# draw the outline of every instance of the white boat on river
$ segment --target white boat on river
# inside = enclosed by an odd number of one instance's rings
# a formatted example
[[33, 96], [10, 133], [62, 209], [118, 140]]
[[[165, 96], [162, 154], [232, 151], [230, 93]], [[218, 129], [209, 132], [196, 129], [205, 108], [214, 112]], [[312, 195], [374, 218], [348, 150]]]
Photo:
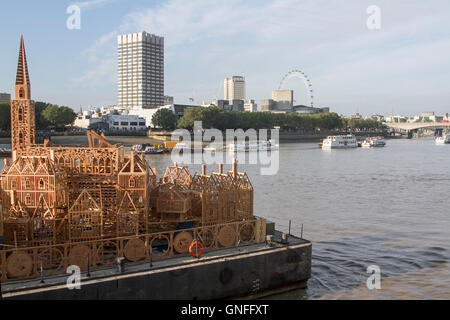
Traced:
[[445, 135], [436, 137], [435, 139], [435, 143], [438, 144], [450, 144], [450, 135], [448, 134]]
[[357, 145], [357, 141], [354, 135], [340, 135], [336, 136], [329, 136], [325, 139], [323, 141], [322, 145], [322, 149], [336, 149], [355, 148], [359, 145]]
[[228, 144], [227, 149], [230, 152], [240, 152], [261, 151], [267, 151], [278, 150], [279, 146], [279, 145], [274, 143], [271, 139], [267, 141], [248, 141], [237, 143], [232, 143]]
[[380, 137], [368, 137], [362, 142], [361, 146], [365, 148], [378, 147], [384, 147], [386, 144], [382, 138]]

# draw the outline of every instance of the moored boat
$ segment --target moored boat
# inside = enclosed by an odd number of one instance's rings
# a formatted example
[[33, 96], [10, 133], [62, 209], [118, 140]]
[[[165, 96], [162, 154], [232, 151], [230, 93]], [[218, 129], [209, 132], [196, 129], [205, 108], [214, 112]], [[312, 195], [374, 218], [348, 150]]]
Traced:
[[223, 144], [217, 143], [212, 143], [203, 148], [203, 150], [206, 152], [220, 152], [224, 150]]
[[227, 146], [227, 150], [230, 152], [240, 152], [261, 151], [266, 151], [277, 150], [279, 147], [279, 145], [274, 143], [271, 139], [270, 140], [264, 141], [247, 141], [239, 143], [231, 143]]
[[143, 152], [143, 153], [148, 154], [159, 154], [164, 152], [164, 150], [154, 146], [147, 146]]
[[446, 135], [436, 137], [435, 142], [437, 144], [450, 144], [450, 135], [446, 134]]
[[172, 152], [191, 152], [191, 147], [190, 147], [185, 143], [179, 142], [181, 143], [178, 143], [173, 147]]
[[244, 142], [236, 143], [232, 143], [228, 144], [227, 149], [230, 152], [244, 152], [257, 151], [258, 149], [258, 143], [255, 141], [246, 141]]
[[338, 136], [329, 136], [325, 139], [323, 141], [322, 145], [322, 149], [332, 149], [336, 148], [340, 149], [351, 148], [355, 148], [359, 145], [357, 145], [357, 141], [354, 135], [340, 135]]
[[386, 143], [384, 141], [381, 137], [368, 137], [362, 142], [361, 146], [365, 148], [378, 147], [384, 147]]
[[275, 144], [271, 139], [267, 141], [260, 141], [258, 144], [258, 150], [263, 151], [265, 151], [278, 150], [279, 146], [278, 144]]

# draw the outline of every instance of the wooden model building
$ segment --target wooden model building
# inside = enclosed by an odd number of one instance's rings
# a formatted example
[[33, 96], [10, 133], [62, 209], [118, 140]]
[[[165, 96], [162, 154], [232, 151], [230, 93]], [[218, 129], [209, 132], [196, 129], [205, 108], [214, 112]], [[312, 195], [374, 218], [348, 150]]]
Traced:
[[203, 164], [201, 174], [191, 175], [188, 168], [175, 164], [167, 169], [163, 177], [158, 180], [155, 169], [150, 168], [144, 155], [139, 156], [132, 151], [126, 156], [122, 146], [109, 144], [103, 136], [91, 131], [87, 132], [88, 146], [54, 146], [47, 140], [41, 145], [35, 144], [35, 117], [23, 39], [21, 37], [15, 89], [16, 99], [11, 101], [11, 128], [12, 162], [6, 160], [0, 177], [1, 205], [1, 226], [4, 241], [0, 256], [2, 281], [35, 277], [43, 270], [48, 274], [64, 273], [68, 265], [75, 264], [84, 269], [88, 266], [94, 269], [112, 264], [115, 258], [124, 256], [129, 262], [168, 257], [178, 254], [186, 254], [190, 243], [195, 239], [201, 241], [207, 250], [218, 249], [263, 241], [265, 234], [265, 220], [253, 216], [253, 188], [246, 174], [237, 172], [236, 162], [231, 171], [223, 172], [223, 166], [219, 164], [219, 170], [208, 175]]

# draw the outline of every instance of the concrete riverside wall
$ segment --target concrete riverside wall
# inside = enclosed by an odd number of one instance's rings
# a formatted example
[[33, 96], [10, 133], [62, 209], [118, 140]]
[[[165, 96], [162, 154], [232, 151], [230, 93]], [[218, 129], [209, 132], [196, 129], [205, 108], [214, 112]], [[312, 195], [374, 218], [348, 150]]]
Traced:
[[123, 274], [106, 278], [87, 281], [82, 281], [80, 289], [69, 290], [63, 285], [46, 288], [17, 292], [3, 295], [3, 299], [151, 299], [206, 299], [233, 298], [241, 296], [258, 295], [269, 290], [274, 290], [289, 286], [304, 287], [311, 274], [311, 259], [312, 247], [310, 242], [302, 241], [302, 243], [293, 244], [289, 246], [276, 247], [261, 251], [252, 252], [195, 263], [162, 269], [151, 270], [129, 274]]

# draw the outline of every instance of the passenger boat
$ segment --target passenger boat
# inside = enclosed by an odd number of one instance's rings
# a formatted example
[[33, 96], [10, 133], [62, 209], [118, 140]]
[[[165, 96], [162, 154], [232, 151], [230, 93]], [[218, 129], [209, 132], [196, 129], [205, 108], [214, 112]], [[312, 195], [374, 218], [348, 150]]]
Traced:
[[219, 152], [223, 151], [224, 147], [223, 144], [217, 143], [212, 143], [203, 148], [203, 150], [206, 152]]
[[265, 151], [278, 150], [279, 146], [278, 144], [273, 143], [273, 141], [271, 139], [267, 141], [263, 141], [259, 142], [258, 146], [258, 150], [263, 151]]
[[258, 151], [258, 144], [256, 141], [250, 142], [252, 141], [247, 141], [243, 142], [237, 143], [232, 143], [228, 144], [227, 150], [230, 152], [243, 152]]
[[384, 141], [381, 137], [368, 137], [370, 138], [366, 138], [362, 143], [361, 146], [365, 148], [376, 147], [384, 147], [386, 143]]
[[131, 150], [136, 152], [139, 153], [144, 152], [145, 149], [150, 146], [154, 146], [153, 145], [149, 143], [146, 143], [142, 144], [137, 144], [132, 146]]
[[239, 143], [230, 143], [227, 148], [229, 152], [241, 152], [262, 151], [267, 151], [276, 150], [279, 148], [278, 144], [273, 143], [272, 139], [267, 141], [247, 141]]
[[357, 145], [357, 141], [354, 135], [341, 135], [337, 136], [329, 136], [325, 139], [323, 141], [322, 145], [322, 149], [346, 148], [355, 148], [359, 145]]
[[159, 154], [164, 152], [164, 150], [162, 149], [160, 149], [154, 146], [147, 146], [143, 152], [143, 153], [148, 154]]
[[180, 142], [175, 145], [172, 150], [174, 152], [191, 152], [191, 147], [190, 147], [185, 143]]
[[435, 143], [438, 144], [449, 144], [450, 142], [450, 135], [448, 134], [445, 135], [436, 137], [435, 139]]

